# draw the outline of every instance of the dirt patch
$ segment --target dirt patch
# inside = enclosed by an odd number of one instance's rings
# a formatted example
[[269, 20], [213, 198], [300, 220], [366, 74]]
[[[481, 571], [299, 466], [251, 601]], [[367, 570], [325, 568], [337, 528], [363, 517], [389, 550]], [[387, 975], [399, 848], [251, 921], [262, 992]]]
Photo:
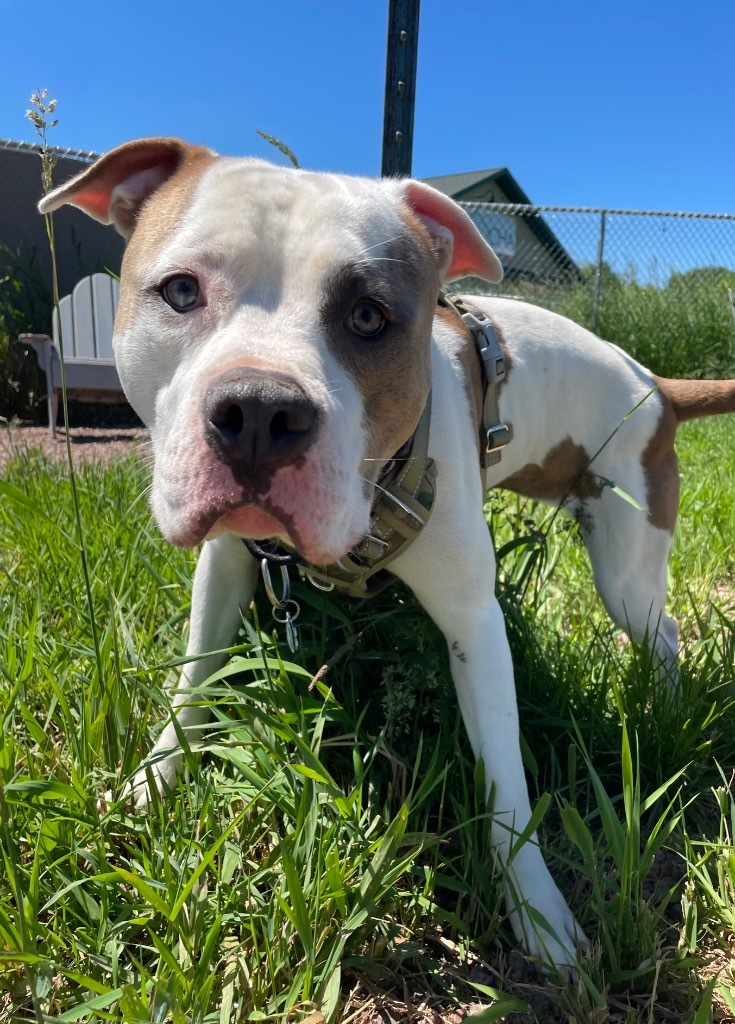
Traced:
[[[147, 429], [140, 427], [119, 427], [113, 426], [97, 427], [82, 426], [69, 428], [74, 462], [86, 462], [98, 459], [106, 460], [114, 456], [135, 453], [145, 455], [149, 449], [149, 435]], [[9, 462], [23, 452], [34, 449], [41, 449], [50, 458], [62, 461], [67, 459], [66, 436], [63, 428], [58, 428], [56, 438], [52, 439], [48, 427], [27, 426], [17, 422], [12, 422], [0, 428], [0, 473], [4, 473]]]

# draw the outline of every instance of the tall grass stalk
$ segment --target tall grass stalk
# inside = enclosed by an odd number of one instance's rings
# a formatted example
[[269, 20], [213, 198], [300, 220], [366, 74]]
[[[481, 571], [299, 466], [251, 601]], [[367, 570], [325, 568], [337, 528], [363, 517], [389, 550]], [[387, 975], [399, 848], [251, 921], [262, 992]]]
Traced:
[[[75, 529], [85, 585], [89, 622], [99, 682], [103, 684], [103, 668], [85, 539], [84, 526], [79, 498], [71, 443], [63, 333], [60, 309], [56, 252], [52, 215], [45, 214], [44, 219], [50, 249], [52, 272], [52, 293], [58, 328], [58, 342], [60, 355], [62, 403], [67, 460], [73, 505]], [[53, 184], [53, 172], [56, 160], [48, 145], [47, 132], [58, 125], [58, 119], [49, 122], [47, 117], [55, 112], [57, 104], [55, 99], [47, 101], [48, 91], [44, 89], [33, 93], [30, 98], [32, 106], [26, 113], [42, 143], [41, 158], [41, 181], [44, 195], [48, 194]], [[83, 743], [88, 729], [88, 720], [85, 714], [81, 724]], [[50, 380], [47, 386], [53, 386]]]

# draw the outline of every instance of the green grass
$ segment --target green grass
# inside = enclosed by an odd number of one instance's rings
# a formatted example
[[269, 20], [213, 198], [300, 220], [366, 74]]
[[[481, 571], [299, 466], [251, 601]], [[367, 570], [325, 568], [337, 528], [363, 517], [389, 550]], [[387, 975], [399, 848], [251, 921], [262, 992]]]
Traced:
[[[120, 789], [148, 750], [167, 706], [163, 688], [182, 654], [194, 560], [160, 540], [144, 499], [145, 471], [133, 460], [79, 469], [78, 483], [97, 632], [97, 655], [82, 575], [66, 472], [32, 452], [14, 461], [0, 486], [0, 858], [0, 1020], [249, 1021], [345, 1020], [371, 999], [385, 1001], [396, 1019], [410, 1020], [405, 1003], [485, 1008], [476, 1020], [493, 1021], [525, 1006], [524, 1021], [705, 1021], [711, 1005], [726, 1016], [735, 1004], [732, 767], [734, 618], [735, 421], [724, 419], [685, 426], [679, 437], [684, 488], [680, 526], [671, 566], [671, 605], [681, 623], [684, 643], [681, 702], [654, 686], [647, 656], [620, 641], [592, 592], [588, 566], [573, 529], [557, 517], [544, 541], [550, 512], [494, 496], [488, 507], [502, 558], [502, 591], [518, 682], [525, 755], [532, 795], [546, 813], [541, 833], [550, 865], [594, 945], [577, 985], [523, 968], [503, 916], [501, 881], [491, 873], [481, 771], [472, 764], [454, 700], [442, 638], [404, 590], [371, 602], [348, 602], [297, 584], [304, 610], [298, 659], [274, 635], [268, 606], [260, 603], [244, 625], [229, 665], [207, 688], [215, 722], [195, 743], [184, 786], [144, 814], [102, 797]], [[312, 687], [312, 676], [345, 645], [336, 665]]]
[[[606, 340], [618, 345], [653, 372], [664, 377], [698, 378], [735, 377], [735, 325], [728, 301], [728, 287], [735, 289], [735, 271], [724, 267], [702, 267], [683, 273], [672, 273], [665, 285], [640, 282], [633, 267], [628, 275], [615, 275], [604, 265], [596, 326], [594, 318], [595, 267], [584, 267], [580, 282], [549, 279], [543, 282], [503, 281], [496, 290], [503, 295], [513, 295], [548, 308], [581, 324]], [[476, 279], [469, 279], [456, 287], [487, 295], [488, 286]]]
[[[671, 377], [735, 377], [735, 323], [728, 303], [727, 288], [735, 288], [735, 271], [719, 267], [709, 267], [672, 275], [664, 287], [640, 283], [633, 274], [625, 279], [604, 272], [596, 333], [621, 347], [641, 363], [659, 375]], [[591, 284], [572, 290], [559, 289], [552, 292], [550, 305], [558, 312], [590, 327], [593, 321], [593, 290]]]

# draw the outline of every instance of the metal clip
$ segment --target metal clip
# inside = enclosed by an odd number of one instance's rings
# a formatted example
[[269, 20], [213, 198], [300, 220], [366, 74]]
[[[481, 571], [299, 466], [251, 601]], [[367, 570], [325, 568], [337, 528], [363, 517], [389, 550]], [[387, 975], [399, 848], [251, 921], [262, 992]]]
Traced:
[[309, 571], [303, 570], [305, 578], [317, 589], [324, 592], [330, 592], [335, 589], [335, 585], [333, 581], [325, 582], [318, 579], [311, 573]]
[[426, 520], [411, 508], [393, 492], [390, 490], [385, 490], [383, 497], [388, 498], [392, 501], [416, 522], [418, 523], [420, 528], [423, 528], [426, 524]]
[[379, 537], [369, 534], [367, 534], [354, 549], [357, 555], [370, 560], [375, 561], [382, 557], [386, 553], [389, 548], [388, 542]]
[[294, 622], [300, 613], [300, 605], [290, 595], [290, 581], [287, 566], [281, 564], [282, 591], [280, 599], [276, 593], [273, 584], [267, 559], [263, 558], [261, 562], [261, 572], [267, 596], [273, 607], [272, 617], [277, 623], [285, 625], [287, 642], [292, 653], [296, 653], [299, 646], [298, 633]]
[[462, 314], [462, 319], [471, 331], [475, 338], [478, 350], [484, 362], [487, 381], [489, 385], [497, 384], [505, 378], [505, 362], [502, 350], [496, 336], [491, 320], [479, 310], [475, 312], [469, 312]]
[[507, 425], [502, 423], [488, 428], [486, 434], [486, 452], [489, 453], [504, 448], [510, 441], [510, 432]]

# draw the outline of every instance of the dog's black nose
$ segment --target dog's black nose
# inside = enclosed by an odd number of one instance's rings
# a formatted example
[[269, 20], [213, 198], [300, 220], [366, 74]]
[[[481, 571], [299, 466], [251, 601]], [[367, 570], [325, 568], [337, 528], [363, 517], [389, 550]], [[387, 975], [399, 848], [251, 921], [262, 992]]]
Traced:
[[274, 470], [293, 461], [309, 447], [316, 435], [319, 418], [318, 410], [295, 379], [285, 374], [249, 369], [228, 371], [210, 382], [205, 393], [203, 403], [204, 434], [207, 442], [221, 460], [230, 465], [238, 464], [248, 471]]

